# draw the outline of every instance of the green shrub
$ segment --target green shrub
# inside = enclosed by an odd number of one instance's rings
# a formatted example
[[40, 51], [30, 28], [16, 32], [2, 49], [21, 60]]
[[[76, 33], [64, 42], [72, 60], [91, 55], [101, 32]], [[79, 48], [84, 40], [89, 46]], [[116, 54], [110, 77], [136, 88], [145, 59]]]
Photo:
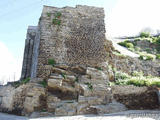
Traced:
[[112, 53], [117, 56], [126, 57], [126, 56], [120, 53], [121, 52], [113, 51]]
[[118, 44], [124, 47], [126, 47], [126, 42], [119, 42]]
[[61, 20], [60, 20], [56, 18], [55, 17], [52, 21], [52, 24], [56, 25], [60, 25], [61, 24]]
[[119, 42], [118, 44], [124, 47], [126, 47], [132, 49], [134, 52], [134, 47], [133, 43], [129, 42], [131, 41], [125, 40], [127, 41]]
[[21, 80], [21, 84], [25, 84], [29, 82], [30, 80], [30, 78], [25, 78], [27, 79]]
[[144, 50], [148, 53], [151, 53], [151, 49], [147, 48]]
[[61, 24], [61, 20], [59, 19], [61, 16], [62, 15], [61, 12], [57, 12], [53, 15], [56, 17], [52, 19], [52, 24], [56, 25], [60, 25]]
[[123, 79], [125, 80], [116, 80], [115, 84], [118, 85], [127, 85], [127, 79]]
[[126, 43], [126, 47], [129, 48], [134, 48], [134, 45], [131, 43]]
[[126, 47], [126, 44], [131, 42], [127, 40], [126, 40], [122, 42], [117, 43], [120, 45], [124, 47]]
[[48, 64], [54, 66], [56, 63], [57, 62], [53, 59], [48, 59]]
[[157, 38], [156, 43], [160, 45], [160, 36], [158, 37]]
[[143, 72], [139, 72], [135, 71], [130, 75], [127, 74], [119, 71], [115, 74], [119, 76], [117, 78], [116, 76], [116, 80], [113, 84], [112, 82], [112, 85], [116, 84], [117, 85], [128, 85], [141, 86], [139, 87], [144, 86], [155, 86], [160, 87], [160, 77], [150, 76], [144, 76]]
[[150, 37], [150, 33], [148, 32], [141, 32], [140, 35], [141, 38], [146, 38]]
[[133, 52], [136, 50], [133, 48], [129, 48], [127, 49]]
[[50, 17], [51, 15], [51, 13], [47, 12], [47, 16]]
[[103, 71], [104, 70], [100, 67], [96, 67], [97, 70]]
[[28, 83], [30, 80], [30, 78], [27, 78], [25, 79], [11, 83], [15, 88], [19, 87], [20, 85]]
[[140, 57], [139, 58], [139, 59], [144, 60], [155, 60], [156, 56], [154, 54], [150, 54], [145, 52], [139, 52]]
[[160, 81], [155, 81], [151, 82], [150, 86], [155, 86], [160, 87]]
[[65, 73], [61, 73], [61, 75], [65, 80], [66, 78], [66, 74]]
[[160, 59], [160, 54], [156, 54], [156, 59]]
[[141, 87], [142, 86], [147, 86], [147, 81], [146, 80], [132, 79], [128, 81], [127, 80], [127, 85], [132, 85]]
[[143, 39], [140, 37], [134, 39], [135, 42], [140, 41]]
[[138, 76], [136, 77], [140, 76], [139, 77], [144, 75], [145, 74], [141, 71], [142, 72], [134, 71], [130, 74], [133, 76]]
[[129, 77], [129, 75], [128, 74], [123, 72], [117, 71], [115, 74], [115, 80], [120, 80], [118, 79], [122, 80], [130, 78]]
[[41, 84], [45, 89], [47, 85], [47, 81], [45, 80], [41, 81], [38, 83]]
[[135, 47], [135, 51], [140, 51], [140, 48], [139, 47]]
[[55, 18], [57, 18], [61, 17], [62, 13], [61, 12], [57, 12], [54, 14]]

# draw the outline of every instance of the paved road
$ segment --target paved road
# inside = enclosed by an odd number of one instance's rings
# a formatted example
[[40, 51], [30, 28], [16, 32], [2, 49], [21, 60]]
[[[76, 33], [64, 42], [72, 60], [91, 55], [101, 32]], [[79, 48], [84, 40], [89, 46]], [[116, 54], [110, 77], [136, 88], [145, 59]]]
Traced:
[[132, 111], [120, 112], [121, 113], [107, 114], [98, 116], [92, 115], [84, 115], [74, 116], [58, 117], [51, 117], [35, 118], [30, 118], [17, 116], [5, 114], [4, 113], [0, 113], [0, 120], [160, 120], [160, 111], [150, 111], [144, 110], [146, 111], [130, 110]]

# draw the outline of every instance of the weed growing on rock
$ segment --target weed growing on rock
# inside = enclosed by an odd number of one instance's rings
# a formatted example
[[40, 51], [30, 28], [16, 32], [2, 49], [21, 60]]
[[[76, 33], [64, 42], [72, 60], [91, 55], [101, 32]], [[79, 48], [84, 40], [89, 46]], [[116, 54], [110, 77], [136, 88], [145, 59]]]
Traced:
[[55, 66], [56, 62], [54, 59], [48, 59], [48, 64], [54, 66]]
[[116, 81], [111, 83], [112, 85], [116, 84], [114, 85], [129, 85], [140, 86], [138, 87], [143, 86], [155, 86], [160, 87], [160, 77], [150, 76], [144, 76], [143, 72], [138, 72], [136, 71], [131, 74], [133, 75], [129, 75], [126, 73], [124, 73], [120, 71], [116, 71], [115, 74]]
[[96, 67], [97, 70], [103, 71], [104, 70], [100, 67]]
[[20, 85], [28, 83], [30, 80], [30, 78], [27, 78], [25, 79], [11, 83], [15, 88], [19, 87]]
[[91, 83], [87, 82], [84, 84], [87, 85], [89, 89], [89, 90], [93, 90], [93, 87]]
[[66, 78], [66, 74], [65, 73], [61, 73], [61, 75], [65, 80]]
[[61, 12], [57, 12], [54, 14], [55, 18], [60, 18], [62, 14]]
[[140, 35], [140, 37], [129, 40], [126, 40], [122, 42], [118, 43], [120, 45], [124, 47], [129, 48], [127, 49], [133, 52], [135, 52], [135, 53], [140, 55], [139, 59], [142, 60], [152, 60], [152, 61], [160, 58], [160, 57], [159, 57], [156, 55], [160, 53], [159, 50], [160, 52], [160, 36], [156, 37], [152, 36], [151, 37], [149, 33], [144, 33], [143, 31]]
[[141, 38], [146, 38], [150, 37], [150, 33], [148, 32], [141, 32], [140, 35]]
[[157, 57], [153, 54], [150, 54], [145, 52], [141, 52], [139, 53], [140, 55], [139, 59], [144, 60], [155, 60], [156, 58]]
[[41, 81], [38, 83], [41, 84], [45, 89], [47, 86], [47, 81], [45, 80]]
[[76, 76], [75, 82], [79, 82], [78, 76], [77, 78]]
[[47, 12], [47, 16], [50, 17], [51, 17], [51, 13]]
[[160, 54], [156, 54], [156, 58], [159, 59], [160, 59]]
[[60, 13], [62, 12], [58, 12], [54, 14], [55, 18], [53, 19], [52, 20], [52, 24], [60, 26], [58, 25], [61, 25], [61, 21], [60, 18], [62, 14]]

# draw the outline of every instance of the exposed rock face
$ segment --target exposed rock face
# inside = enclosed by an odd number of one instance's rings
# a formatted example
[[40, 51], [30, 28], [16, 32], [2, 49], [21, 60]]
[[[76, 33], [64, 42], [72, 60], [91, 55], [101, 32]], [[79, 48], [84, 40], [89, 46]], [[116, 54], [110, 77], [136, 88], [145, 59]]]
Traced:
[[156, 88], [140, 87], [130, 86], [132, 85], [128, 86], [113, 86], [112, 89], [113, 96], [115, 100], [123, 104], [128, 108], [133, 110], [134, 109], [140, 110], [145, 109], [155, 109], [160, 107], [157, 93], [158, 90]]

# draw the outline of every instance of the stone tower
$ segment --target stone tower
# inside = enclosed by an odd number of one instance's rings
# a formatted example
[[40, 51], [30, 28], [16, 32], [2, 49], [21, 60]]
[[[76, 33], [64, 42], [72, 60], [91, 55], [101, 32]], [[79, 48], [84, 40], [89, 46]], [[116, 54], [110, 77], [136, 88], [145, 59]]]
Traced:
[[83, 6], [78, 5], [74, 8], [70, 7], [58, 8], [54, 7], [44, 6], [42, 14], [40, 18], [38, 26], [30, 26], [28, 29], [26, 43], [25, 47], [23, 64], [21, 80], [28, 77], [34, 78], [35, 77], [41, 77], [41, 78], [45, 77], [45, 70], [48, 69], [43, 66], [48, 64], [48, 59], [54, 59], [57, 64], [65, 64], [73, 66], [75, 65], [92, 66], [97, 66], [103, 62], [105, 62], [107, 53], [106, 50], [105, 45], [107, 41], [105, 37], [104, 11], [104, 9], [102, 8]]

